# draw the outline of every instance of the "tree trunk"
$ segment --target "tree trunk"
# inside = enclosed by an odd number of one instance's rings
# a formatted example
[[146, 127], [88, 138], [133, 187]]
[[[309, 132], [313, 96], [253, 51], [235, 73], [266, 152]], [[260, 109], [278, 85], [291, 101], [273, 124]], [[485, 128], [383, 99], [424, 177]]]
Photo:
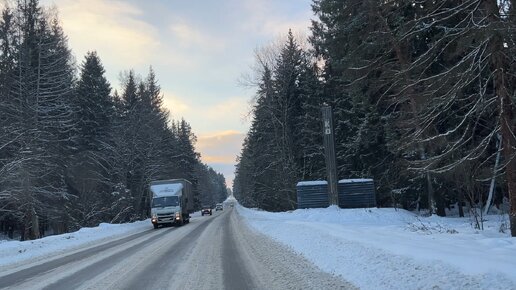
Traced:
[[39, 218], [34, 208], [32, 208], [31, 221], [31, 239], [36, 239], [40, 238], [40, 231]]
[[[505, 95], [500, 96], [501, 118], [502, 125], [501, 129], [503, 148], [504, 158], [507, 162], [506, 169], [506, 175], [508, 192], [510, 203], [510, 216], [511, 236], [516, 238], [516, 159], [515, 157], [516, 139], [515, 135], [516, 129], [514, 125], [510, 125], [514, 123], [514, 112], [515, 108], [511, 104], [510, 96], [509, 96], [504, 89]], [[503, 78], [497, 80], [503, 82]], [[503, 75], [501, 71], [500, 75]]]
[[427, 186], [429, 210], [430, 215], [436, 213], [436, 207], [435, 196], [433, 186], [432, 184], [430, 172], [426, 171], [426, 176]]
[[463, 207], [464, 197], [464, 193], [461, 189], [459, 193], [458, 203], [459, 217], [464, 217], [464, 211]]
[[[499, 112], [501, 125], [502, 147], [504, 159], [506, 163], [506, 175], [508, 192], [510, 203], [510, 218], [511, 236], [516, 237], [516, 148], [516, 127], [514, 113], [516, 109], [511, 99], [511, 95], [508, 91], [510, 85], [507, 81], [511, 82], [511, 77], [508, 73], [509, 64], [503, 44], [504, 40], [501, 30], [493, 30], [493, 34], [490, 45], [490, 59], [491, 69], [494, 74], [494, 80], [495, 92], [499, 102]], [[499, 24], [505, 20], [501, 20], [497, 2], [496, 0], [484, 0], [484, 4], [490, 24], [494, 29], [499, 28]]]
[[31, 206], [31, 207], [26, 214], [24, 221], [24, 225], [23, 227], [24, 231], [22, 236], [22, 240], [33, 240], [39, 238], [39, 220], [35, 210], [33, 206]]
[[496, 174], [498, 169], [501, 152], [501, 145], [502, 147], [501, 138], [499, 134], [497, 137], [497, 152], [494, 166], [493, 171], [493, 173], [490, 185], [488, 196], [484, 210], [484, 216], [487, 215], [491, 206], [492, 200], [494, 194], [494, 190], [496, 178]]

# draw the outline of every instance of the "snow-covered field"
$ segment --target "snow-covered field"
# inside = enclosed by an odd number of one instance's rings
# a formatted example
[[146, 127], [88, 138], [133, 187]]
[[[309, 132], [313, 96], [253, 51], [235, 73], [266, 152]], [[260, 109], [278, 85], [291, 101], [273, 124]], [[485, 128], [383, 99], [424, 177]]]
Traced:
[[340, 209], [336, 207], [298, 210], [291, 212], [273, 213], [249, 209], [237, 205], [238, 211], [253, 228], [288, 246], [297, 253], [301, 254], [324, 271], [339, 275], [362, 289], [516, 289], [516, 238], [511, 238], [508, 233], [499, 233], [502, 217], [498, 215], [488, 216], [484, 225], [485, 231], [477, 231], [472, 227], [470, 218], [419, 217], [407, 211], [387, 208], [377, 209]]

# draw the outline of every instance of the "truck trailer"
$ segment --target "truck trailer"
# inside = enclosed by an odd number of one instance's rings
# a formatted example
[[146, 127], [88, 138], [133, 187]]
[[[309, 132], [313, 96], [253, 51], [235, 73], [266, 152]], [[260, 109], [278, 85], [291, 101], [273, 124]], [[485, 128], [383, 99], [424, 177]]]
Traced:
[[190, 221], [190, 213], [193, 213], [193, 207], [192, 184], [188, 181], [184, 179], [172, 179], [168, 180], [159, 180], [150, 182], [151, 206], [151, 222], [156, 230], [160, 225], [173, 225], [180, 226]]

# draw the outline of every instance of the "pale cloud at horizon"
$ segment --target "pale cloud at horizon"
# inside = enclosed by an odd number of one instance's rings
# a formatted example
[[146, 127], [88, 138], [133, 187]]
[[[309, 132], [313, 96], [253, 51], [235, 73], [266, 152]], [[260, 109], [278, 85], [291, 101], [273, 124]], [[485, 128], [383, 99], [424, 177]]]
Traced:
[[228, 130], [226, 131], [214, 132], [204, 135], [200, 135], [197, 139], [197, 146], [196, 146], [201, 153], [201, 159], [204, 163], [211, 164], [216, 164], [219, 171], [227, 177], [228, 186], [232, 185], [234, 173], [234, 166], [237, 156], [235, 152], [239, 153], [241, 149], [241, 145], [245, 137], [245, 134], [241, 132], [233, 130]]

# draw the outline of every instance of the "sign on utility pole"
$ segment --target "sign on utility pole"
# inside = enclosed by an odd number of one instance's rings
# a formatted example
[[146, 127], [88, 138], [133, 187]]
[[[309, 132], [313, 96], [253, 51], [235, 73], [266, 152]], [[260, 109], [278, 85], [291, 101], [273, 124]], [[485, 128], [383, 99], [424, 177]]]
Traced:
[[327, 174], [328, 178], [328, 183], [329, 205], [338, 205], [337, 173], [336, 164], [335, 150], [334, 139], [333, 118], [332, 109], [328, 104], [324, 104], [322, 108], [323, 124], [323, 135], [325, 151], [326, 161]]

